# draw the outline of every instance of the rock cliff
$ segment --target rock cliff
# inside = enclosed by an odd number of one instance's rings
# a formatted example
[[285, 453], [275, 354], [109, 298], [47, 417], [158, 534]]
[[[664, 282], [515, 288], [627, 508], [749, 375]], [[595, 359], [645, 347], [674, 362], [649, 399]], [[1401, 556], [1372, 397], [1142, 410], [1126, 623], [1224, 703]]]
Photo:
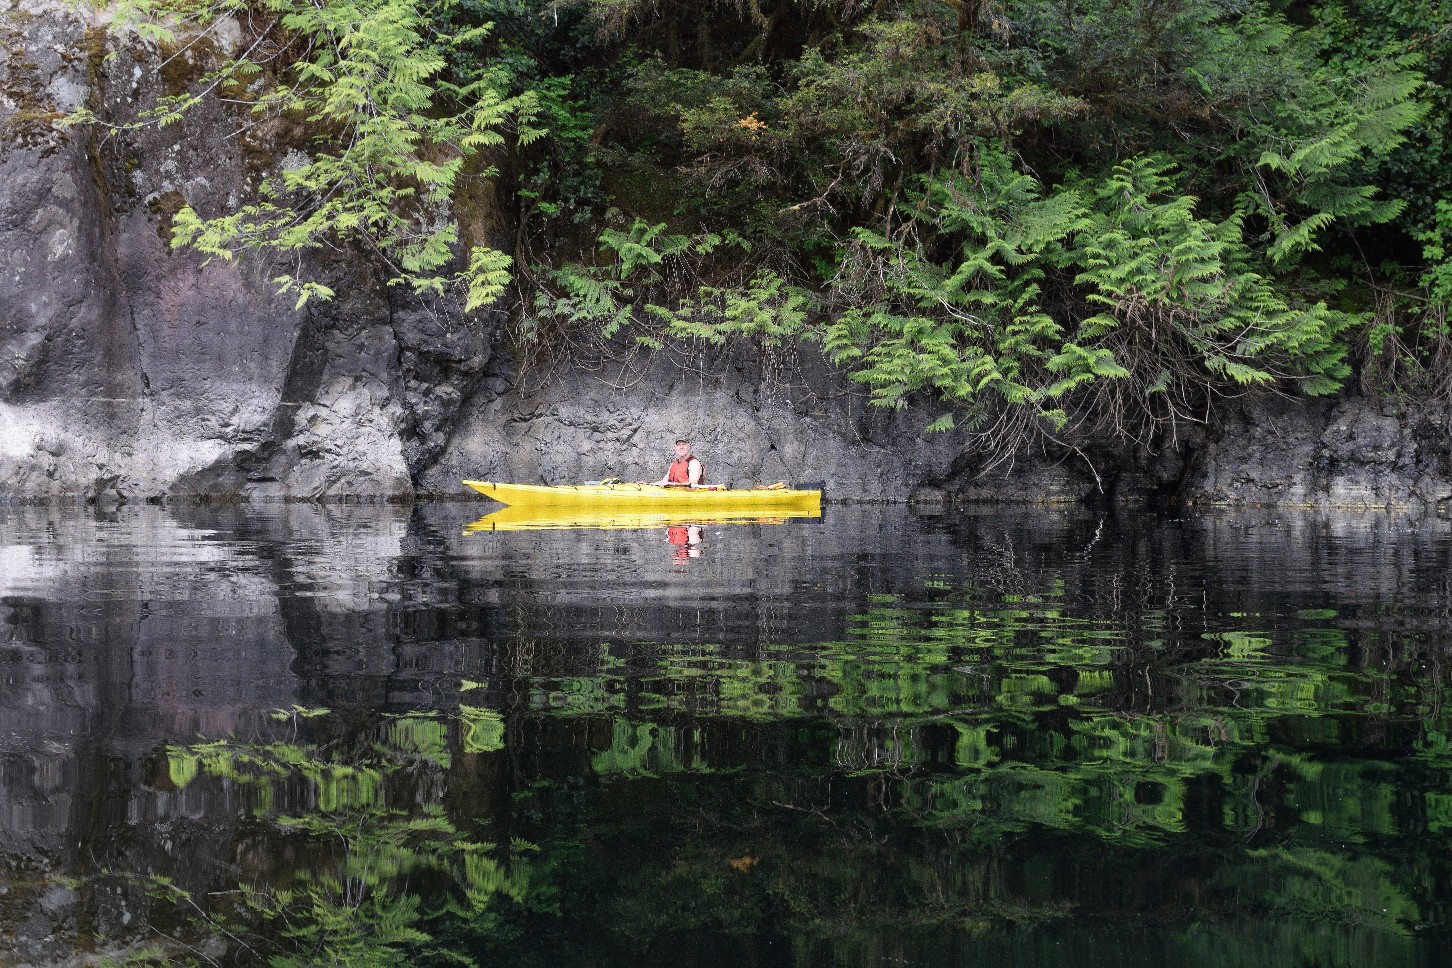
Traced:
[[[271, 123], [249, 126], [213, 100], [168, 127], [137, 125], [147, 104], [184, 89], [242, 41], [238, 25], [222, 22], [199, 42], [174, 50], [107, 37], [96, 14], [54, 0], [0, 0], [11, 5], [0, 13], [0, 499], [142, 500], [176, 496], [401, 499], [422, 493], [453, 494], [465, 476], [547, 482], [658, 475], [676, 435], [693, 436], [716, 481], [822, 480], [837, 499], [1128, 500], [1181, 495], [1200, 502], [1429, 506], [1452, 493], [1448, 409], [1348, 400], [1333, 406], [1271, 401], [1242, 406], [1216, 427], [1155, 455], [1126, 450], [1026, 454], [986, 472], [950, 435], [923, 435], [930, 414], [882, 414], [825, 362], [804, 351], [666, 351], [645, 357], [622, 352], [542, 369], [520, 366], [503, 338], [503, 310], [468, 320], [448, 300], [421, 303], [385, 286], [365, 261], [334, 253], [309, 267], [341, 294], [334, 302], [298, 309], [276, 296], [270, 280], [281, 270], [262, 261], [212, 262], [166, 245], [172, 217], [184, 203], [209, 216], [236, 209], [266, 172], [294, 162], [307, 134]], [[53, 122], [85, 106], [103, 123], [63, 130]]]
[[[204, 104], [173, 127], [135, 126], [143, 107], [194, 82], [240, 33], [223, 23], [200, 45], [164, 52], [138, 41], [117, 46], [86, 14], [65, 5], [23, 0], [0, 16], [0, 267], [0, 480], [11, 495], [44, 498], [146, 498], [174, 494], [322, 497], [408, 495], [413, 474], [442, 449], [450, 422], [488, 358], [491, 321], [465, 323], [452, 306], [413, 303], [390, 292], [350, 259], [316, 266], [345, 295], [323, 308], [296, 309], [273, 293], [273, 265], [211, 261], [166, 245], [171, 217], [185, 202], [210, 215], [237, 207], [267, 166], [288, 165], [287, 132], [263, 125], [244, 129], [219, 103]], [[58, 131], [52, 121], [83, 106], [95, 112], [101, 124]]]
[[1452, 499], [1452, 407], [1442, 404], [1356, 398], [1337, 402], [1263, 401], [1225, 413], [1214, 437], [1196, 455], [1180, 490], [1185, 499], [1198, 504], [1251, 504], [1316, 506], [1445, 508]]

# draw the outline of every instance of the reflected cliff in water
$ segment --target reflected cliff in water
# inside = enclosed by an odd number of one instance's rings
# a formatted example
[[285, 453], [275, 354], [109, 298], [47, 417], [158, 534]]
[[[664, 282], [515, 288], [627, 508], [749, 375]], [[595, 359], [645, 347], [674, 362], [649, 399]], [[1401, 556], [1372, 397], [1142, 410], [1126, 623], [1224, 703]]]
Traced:
[[1452, 859], [1452, 730], [1442, 688], [1452, 637], [1452, 525], [1434, 519], [1253, 513], [1182, 519], [1029, 510], [924, 516], [902, 508], [833, 508], [825, 521], [704, 523], [681, 544], [667, 529], [470, 530], [477, 504], [412, 508], [137, 508], [109, 514], [9, 508], [0, 520], [0, 961], [59, 962], [93, 951], [130, 963], [580, 964], [1351, 965], [1435, 964], [1446, 944]]

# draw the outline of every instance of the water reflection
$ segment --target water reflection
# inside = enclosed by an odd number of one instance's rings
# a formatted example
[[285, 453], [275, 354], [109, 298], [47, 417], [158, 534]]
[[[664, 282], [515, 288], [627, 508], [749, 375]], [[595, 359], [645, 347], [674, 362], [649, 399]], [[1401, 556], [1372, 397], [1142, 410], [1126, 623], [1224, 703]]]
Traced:
[[664, 527], [744, 524], [781, 524], [786, 522], [820, 519], [822, 515], [820, 507], [798, 510], [774, 510], [768, 511], [748, 509], [726, 510], [708, 514], [699, 509], [675, 510], [641, 509], [585, 509], [574, 507], [512, 505], [500, 507], [465, 526], [465, 534], [479, 534], [496, 531], [579, 529], [584, 530], [651, 529]]
[[763, 514], [756, 510], [727, 511], [703, 517], [699, 510], [680, 511], [644, 510], [605, 510], [593, 511], [576, 508], [505, 506], [466, 525], [463, 534], [481, 536], [500, 531], [524, 531], [553, 530], [586, 532], [579, 537], [582, 544], [594, 539], [587, 532], [605, 530], [656, 530], [671, 547], [670, 558], [675, 567], [683, 568], [704, 555], [709, 528], [727, 528], [744, 524], [781, 525], [791, 521], [805, 521], [822, 517], [820, 507], [796, 513]]
[[674, 547], [672, 558], [677, 565], [685, 566], [691, 559], [700, 558], [703, 552], [704, 536], [703, 526], [698, 524], [670, 526], [666, 531], [666, 541]]
[[141, 961], [312, 964], [322, 957], [359, 963], [674, 964], [1311, 965], [1434, 964], [1445, 941], [1452, 838], [1452, 728], [1443, 699], [1443, 668], [1452, 638], [1452, 542], [1446, 522], [1375, 516], [1243, 514], [1161, 521], [1035, 511], [920, 517], [900, 508], [836, 508], [830, 521], [525, 530], [467, 528], [474, 508], [141, 508], [113, 514], [0, 509], [0, 961], [55, 962], [95, 949]]

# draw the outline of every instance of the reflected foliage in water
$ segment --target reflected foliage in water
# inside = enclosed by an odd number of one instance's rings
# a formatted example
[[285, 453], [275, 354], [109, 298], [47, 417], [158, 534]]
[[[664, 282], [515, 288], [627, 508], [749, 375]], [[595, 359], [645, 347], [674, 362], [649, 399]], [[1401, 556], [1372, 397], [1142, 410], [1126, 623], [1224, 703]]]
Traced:
[[0, 564], [0, 613], [4, 618], [0, 779], [9, 808], [0, 831], [0, 953], [39, 962], [99, 951], [114, 960], [244, 964], [948, 964], [1289, 966], [1434, 964], [1447, 939], [1452, 848], [1452, 724], [1443, 703], [1443, 664], [1452, 643], [1451, 537], [1445, 523], [1366, 516], [1227, 515], [1180, 521], [1021, 511], [918, 518], [902, 509], [834, 509], [824, 524], [708, 526], [708, 552], [684, 569], [656, 531], [465, 533], [470, 505], [403, 509], [134, 510], [110, 519], [72, 512], [8, 511]]
[[[422, 960], [471, 961], [437, 936], [457, 922], [492, 926], [491, 910], [497, 897], [522, 902], [531, 895], [533, 845], [518, 839], [502, 847], [473, 836], [445, 813], [441, 800], [451, 762], [450, 725], [441, 715], [386, 715], [369, 742], [333, 737], [325, 741], [246, 743], [223, 740], [165, 749], [167, 778], [180, 790], [193, 783], [213, 785], [202, 795], [245, 805], [265, 846], [232, 894], [204, 911], [196, 898], [185, 895], [174, 898], [252, 957], [282, 968], [315, 964], [410, 965]], [[327, 710], [294, 709], [274, 712], [274, 720], [326, 716]], [[462, 728], [466, 750], [488, 711], [473, 710], [472, 722]]]

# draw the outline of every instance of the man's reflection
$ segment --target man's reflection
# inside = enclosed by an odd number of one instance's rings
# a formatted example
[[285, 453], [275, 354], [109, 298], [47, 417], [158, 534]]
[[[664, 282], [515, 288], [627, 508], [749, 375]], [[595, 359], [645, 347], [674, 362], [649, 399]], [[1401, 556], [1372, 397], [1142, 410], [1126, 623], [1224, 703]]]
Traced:
[[674, 546], [672, 556], [675, 563], [685, 565], [690, 559], [699, 558], [702, 552], [703, 531], [701, 525], [679, 525], [667, 528], [667, 541]]

